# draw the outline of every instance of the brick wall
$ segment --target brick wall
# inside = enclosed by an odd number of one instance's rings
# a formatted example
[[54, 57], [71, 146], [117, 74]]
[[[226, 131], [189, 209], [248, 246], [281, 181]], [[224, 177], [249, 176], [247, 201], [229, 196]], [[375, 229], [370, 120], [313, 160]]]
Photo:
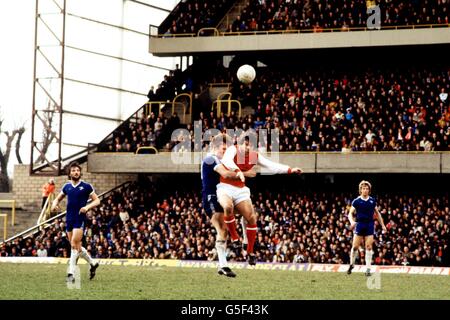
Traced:
[[[42, 199], [41, 191], [43, 184], [47, 182], [50, 177], [46, 176], [29, 176], [29, 165], [15, 165], [14, 168], [12, 191], [13, 195], [18, 207], [33, 208], [40, 207]], [[95, 190], [98, 195], [113, 188], [122, 183], [128, 181], [133, 181], [137, 179], [137, 174], [105, 174], [91, 173], [87, 172], [87, 165], [85, 162], [82, 166], [83, 180], [92, 184]], [[67, 180], [67, 176], [52, 177], [55, 179], [56, 189], [55, 188], [57, 195]]]

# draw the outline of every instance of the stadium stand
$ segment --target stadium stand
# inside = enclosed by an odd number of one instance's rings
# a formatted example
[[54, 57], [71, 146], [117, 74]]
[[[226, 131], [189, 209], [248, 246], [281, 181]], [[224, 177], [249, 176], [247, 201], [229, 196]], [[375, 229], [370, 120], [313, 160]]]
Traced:
[[[214, 128], [219, 130], [234, 129], [278, 129], [280, 151], [450, 151], [449, 139], [450, 131], [450, 100], [448, 96], [450, 89], [450, 66], [442, 65], [386, 67], [378, 70], [367, 66], [363, 69], [335, 68], [331, 70], [324, 68], [283, 70], [272, 68], [259, 68], [257, 79], [249, 86], [236, 82], [229, 69], [221, 68], [216, 74], [208, 76], [210, 80], [195, 75], [194, 95], [198, 96], [209, 81], [233, 83], [232, 95], [245, 106], [250, 106], [254, 113], [239, 117], [236, 111], [218, 116], [212, 111], [210, 102], [196, 106], [193, 120], [202, 121], [203, 130]], [[168, 151], [173, 149], [175, 142], [171, 141], [171, 134], [174, 129], [181, 128], [192, 130], [192, 125], [181, 125], [177, 113], [169, 117], [162, 114], [151, 113], [147, 117], [144, 113], [137, 122], [126, 122], [114, 134], [113, 138], [101, 151], [124, 152], [134, 152], [141, 146], [151, 146]], [[163, 88], [171, 88], [169, 96], [175, 96], [174, 85], [164, 84]], [[172, 74], [163, 83], [174, 82]], [[178, 80], [183, 84], [185, 77]]]
[[225, 14], [233, 4], [235, 0], [209, 0], [205, 1], [189, 0], [182, 0], [162, 23], [157, 30], [159, 34], [169, 35], [180, 34], [197, 34], [200, 29], [205, 28], [215, 27], [219, 21]]
[[264, 0], [260, 1], [249, 1], [247, 6], [232, 24], [227, 28], [227, 32], [257, 31], [280, 30], [313, 30], [320, 33], [324, 28], [331, 29], [339, 29], [347, 32], [349, 28], [366, 27], [367, 17], [367, 8], [379, 4], [382, 26], [400, 26], [421, 25], [440, 24], [444, 25], [449, 23], [449, 2], [445, 0], [415, 1], [390, 1], [386, 0], [374, 1], [339, 0], [340, 1], [311, 0], [299, 1], [295, 0], [289, 1]]
[[[174, 184], [144, 181], [131, 183], [109, 195], [88, 221], [86, 232], [86, 248], [95, 258], [121, 258], [215, 260], [215, 234], [201, 206], [200, 192], [189, 183], [174, 190]], [[319, 192], [314, 186], [300, 191], [297, 182], [289, 180], [275, 192], [265, 187], [271, 183], [252, 183], [253, 200], [258, 216], [257, 256], [259, 262], [283, 262], [348, 263], [352, 234], [346, 227], [348, 223], [347, 215], [351, 201], [355, 196], [354, 192], [321, 187]], [[450, 208], [448, 192], [392, 192], [387, 192], [375, 194], [389, 232], [383, 235], [377, 227], [374, 263], [378, 265], [406, 265], [437, 266], [449, 265]], [[52, 226], [29, 238], [19, 238], [2, 246], [0, 250], [0, 256], [45, 256], [68, 257], [70, 245], [65, 236], [63, 220], [58, 220]], [[243, 261], [243, 256], [237, 257], [230, 251], [230, 260]]]

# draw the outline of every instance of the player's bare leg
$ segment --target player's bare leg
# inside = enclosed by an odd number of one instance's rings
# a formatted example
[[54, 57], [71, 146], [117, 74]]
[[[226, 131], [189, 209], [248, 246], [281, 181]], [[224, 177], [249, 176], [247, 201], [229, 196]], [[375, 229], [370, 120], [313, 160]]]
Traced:
[[227, 227], [224, 221], [224, 213], [214, 213], [211, 219], [211, 223], [212, 223], [217, 232], [216, 244], [215, 245], [218, 254], [219, 264], [219, 268], [218, 273], [221, 275], [225, 275], [228, 277], [236, 277], [236, 275], [228, 266], [226, 255], [226, 243], [228, 232]]
[[370, 270], [372, 262], [373, 252], [373, 235], [370, 235], [365, 237], [365, 260], [367, 269], [365, 275], [367, 276], [371, 276], [371, 270]]
[[233, 250], [239, 256], [242, 247], [239, 240], [239, 236], [236, 229], [236, 223], [234, 213], [234, 209], [233, 200], [227, 195], [223, 193], [217, 193], [218, 201], [224, 210], [224, 221], [231, 237], [232, 243], [231, 243]]
[[256, 239], [257, 228], [256, 221], [256, 216], [251, 200], [246, 200], [237, 204], [236, 207], [237, 211], [247, 220], [246, 232], [248, 243], [247, 248], [248, 258], [248, 262], [251, 266], [256, 264], [256, 257], [254, 253], [254, 246]]
[[350, 275], [352, 273], [352, 269], [353, 269], [360, 246], [361, 242], [363, 237], [359, 236], [355, 234], [353, 238], [352, 248], [350, 254], [350, 265], [348, 270], [347, 273], [348, 274]]

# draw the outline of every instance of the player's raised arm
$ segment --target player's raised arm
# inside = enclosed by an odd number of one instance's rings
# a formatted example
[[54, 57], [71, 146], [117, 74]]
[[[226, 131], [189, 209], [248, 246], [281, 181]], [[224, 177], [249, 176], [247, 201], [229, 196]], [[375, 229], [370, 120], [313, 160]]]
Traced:
[[228, 170], [233, 172], [237, 172], [237, 175], [242, 182], [246, 181], [245, 180], [244, 174], [242, 173], [234, 161], [234, 157], [236, 156], [237, 152], [237, 150], [235, 146], [230, 146], [232, 147], [227, 148], [222, 159], [221, 160], [222, 165]]
[[299, 168], [291, 168], [287, 165], [286, 165], [272, 161], [263, 156], [261, 153], [258, 153], [258, 164], [266, 169], [268, 169], [271, 173], [278, 174], [289, 174], [294, 173], [299, 174], [303, 171]]
[[381, 226], [382, 226], [382, 230], [386, 232], [387, 230], [386, 225], [385, 227], [384, 221], [381, 214], [377, 208], [374, 209], [376, 217]]
[[51, 207], [51, 211], [54, 212], [58, 210], [59, 210], [59, 204], [63, 199], [65, 196], [65, 194], [61, 191], [58, 195], [53, 201]]

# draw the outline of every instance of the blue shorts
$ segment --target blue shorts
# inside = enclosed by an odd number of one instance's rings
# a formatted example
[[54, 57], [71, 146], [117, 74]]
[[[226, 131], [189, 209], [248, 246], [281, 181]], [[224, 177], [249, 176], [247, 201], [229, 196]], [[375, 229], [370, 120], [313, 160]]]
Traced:
[[72, 232], [73, 229], [83, 229], [84, 231], [85, 223], [85, 219], [79, 219], [75, 220], [66, 220], [66, 231], [68, 232]]
[[371, 222], [358, 222], [356, 223], [355, 234], [359, 236], [369, 236], [374, 234], [374, 223], [373, 221]]
[[220, 204], [218, 203], [217, 199], [217, 195], [213, 194], [208, 194], [210, 195], [204, 195], [202, 199], [202, 203], [205, 210], [208, 216], [211, 217], [215, 212], [219, 212], [223, 213], [224, 211]]

